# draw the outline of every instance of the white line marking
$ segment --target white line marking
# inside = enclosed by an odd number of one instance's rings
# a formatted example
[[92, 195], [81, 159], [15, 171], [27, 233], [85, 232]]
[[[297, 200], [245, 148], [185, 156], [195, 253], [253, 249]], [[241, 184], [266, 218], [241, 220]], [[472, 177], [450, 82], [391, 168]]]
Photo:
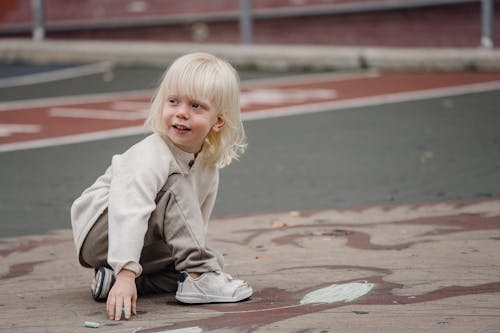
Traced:
[[145, 119], [148, 113], [148, 110], [128, 111], [118, 111], [103, 109], [96, 109], [74, 108], [53, 108], [49, 110], [49, 115], [53, 117], [79, 118], [92, 119], [120, 120], [132, 121]]
[[[251, 310], [231, 311], [225, 311], [219, 312], [218, 310], [218, 313], [223, 314], [232, 314], [253, 313], [270, 311], [286, 309], [300, 307], [306, 305], [304, 304], [296, 304], [294, 305], [283, 306], [277, 307], [266, 308]], [[201, 315], [211, 313], [213, 312], [205, 311], [195, 311], [193, 312], [189, 312], [186, 314], [193, 315]]]
[[112, 109], [117, 110], [149, 110], [151, 103], [147, 102], [141, 102], [121, 101], [117, 101], [112, 103]]
[[[155, 90], [135, 90], [131, 91], [87, 95], [71, 96], [53, 97], [41, 98], [34, 100], [4, 102], [0, 103], [0, 111], [6, 111], [29, 108], [46, 107], [59, 104], [80, 103], [93, 103], [114, 101], [118, 99], [127, 99], [144, 98], [150, 100]], [[333, 80], [337, 81], [353, 79], [362, 79], [368, 77], [375, 77], [380, 75], [375, 72], [352, 73], [328, 73], [314, 74], [298, 75], [274, 78], [246, 80], [241, 82], [241, 88], [259, 86], [263, 84], [269, 85], [286, 83], [291, 84], [295, 83], [329, 81]]]
[[137, 98], [151, 99], [153, 92], [152, 90], [138, 90], [134, 91], [121, 92], [72, 96], [44, 98], [34, 100], [20, 101], [0, 102], [0, 111], [7, 111], [30, 108], [38, 108], [54, 106], [61, 106], [61, 104], [86, 104], [103, 102], [113, 102], [119, 99], [139, 99]]
[[90, 133], [71, 135], [61, 137], [44, 139], [21, 142], [10, 143], [4, 144], [0, 144], [0, 153], [3, 152], [31, 149], [71, 144], [76, 144], [85, 142], [129, 136], [143, 134], [149, 132], [142, 126], [137, 126], [133, 127], [129, 127], [111, 130], [94, 132]]
[[332, 111], [352, 108], [372, 106], [429, 99], [441, 97], [475, 93], [497, 90], [500, 90], [500, 81], [472, 84], [451, 87], [430, 89], [413, 92], [396, 93], [367, 97], [356, 98], [336, 101], [316, 103], [305, 105], [269, 109], [267, 110], [246, 112], [242, 113], [242, 119], [247, 121], [252, 120], [264, 119], [314, 113]]
[[304, 103], [309, 100], [322, 99], [335, 99], [337, 96], [337, 92], [333, 89], [322, 89], [312, 88], [290, 89], [262, 88], [258, 88], [247, 91], [241, 93], [240, 102], [242, 108], [248, 107], [251, 105], [281, 105], [287, 103]]
[[112, 63], [109, 61], [105, 61], [97, 63], [62, 69], [55, 70], [48, 72], [38, 73], [0, 79], [0, 88], [15, 87], [56, 81], [74, 78], [102, 73], [110, 71], [113, 67]]
[[[500, 81], [493, 82], [469, 84], [452, 87], [430, 89], [415, 92], [397, 93], [368, 97], [357, 98], [345, 100], [312, 104], [247, 112], [242, 113], [242, 119], [245, 121], [297, 115], [339, 110], [350, 108], [372, 106], [450, 96], [500, 90]], [[84, 134], [7, 144], [0, 144], [0, 152], [38, 148], [50, 146], [70, 144], [146, 133], [147, 131], [141, 126]], [[60, 98], [47, 99], [28, 102], [17, 102], [0, 104], [0, 110], [19, 109], [33, 106], [38, 107], [67, 102], [79, 102], [87, 103], [99, 101], [112, 101], [118, 98], [137, 98], [150, 96], [151, 91], [135, 91], [129, 92]]]
[[312, 304], [325, 303], [346, 302], [350, 302], [366, 294], [372, 290], [376, 286], [372, 283], [364, 283], [354, 282], [356, 283], [337, 284], [333, 284], [328, 287], [313, 291], [304, 296], [300, 302], [300, 304]]
[[[137, 90], [135, 91], [95, 94], [76, 96], [67, 96], [44, 98], [33, 100], [13, 101], [0, 103], [0, 111], [6, 111], [29, 108], [40, 107], [59, 106], [62, 104], [80, 104], [115, 101], [118, 99], [131, 99], [142, 98], [150, 100], [155, 90]], [[332, 81], [337, 81], [353, 79], [362, 79], [368, 77], [376, 77], [380, 75], [375, 72], [371, 72], [361, 73], [356, 72], [352, 73], [324, 73], [304, 75], [297, 75], [278, 78], [274, 78], [247, 80], [241, 83], [242, 88], [265, 85], [276, 85], [298, 81], [298, 84], [311, 82]]]
[[0, 137], [6, 137], [11, 135], [15, 133], [36, 133], [40, 132], [41, 128], [41, 126], [39, 125], [27, 124], [0, 124]]
[[156, 333], [200, 333], [204, 331], [199, 327], [189, 327], [187, 328], [183, 328], [179, 329], [169, 330], [158, 332]]

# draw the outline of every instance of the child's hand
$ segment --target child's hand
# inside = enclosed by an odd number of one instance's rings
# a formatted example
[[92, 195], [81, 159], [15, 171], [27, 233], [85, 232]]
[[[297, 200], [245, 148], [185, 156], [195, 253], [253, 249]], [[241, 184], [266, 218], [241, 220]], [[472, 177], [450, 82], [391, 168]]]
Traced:
[[135, 283], [135, 273], [129, 270], [123, 269], [116, 276], [116, 280], [108, 295], [107, 302], [107, 310], [110, 320], [120, 320], [122, 316], [122, 308], [123, 310], [124, 319], [129, 319], [132, 314], [136, 314], [137, 291]]

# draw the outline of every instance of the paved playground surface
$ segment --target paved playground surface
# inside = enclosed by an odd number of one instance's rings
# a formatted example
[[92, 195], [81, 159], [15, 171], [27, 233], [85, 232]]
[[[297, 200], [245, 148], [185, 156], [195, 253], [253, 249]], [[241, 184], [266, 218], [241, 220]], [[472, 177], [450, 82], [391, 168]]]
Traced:
[[3, 243], [0, 251], [2, 267], [1, 302], [3, 332], [81, 332], [93, 330], [84, 326], [85, 321], [98, 322], [100, 332], [347, 332], [498, 332], [500, 320], [498, 310], [500, 306], [498, 264], [500, 232], [500, 200], [480, 200], [467, 202], [450, 202], [437, 204], [365, 207], [346, 209], [252, 215], [228, 219], [214, 219], [211, 225], [211, 242], [225, 254], [227, 271], [250, 282], [256, 292], [250, 300], [234, 304], [189, 306], [177, 304], [173, 295], [151, 296], [138, 299], [138, 315], [127, 321], [114, 322], [107, 319], [105, 304], [94, 302], [88, 293], [92, 272], [78, 266], [70, 231], [63, 231], [48, 235], [15, 238]]
[[[227, 272], [249, 281], [256, 292], [250, 300], [241, 303], [187, 306], [176, 303], [173, 295], [151, 296], [138, 299], [138, 315], [128, 321], [112, 322], [105, 317], [105, 304], [93, 302], [89, 294], [92, 272], [78, 266], [70, 232], [68, 208], [73, 198], [107, 166], [112, 154], [121, 151], [144, 135], [140, 126], [152, 90], [17, 101], [0, 102], [0, 158], [2, 191], [0, 261], [0, 332], [327, 332], [500, 332], [500, 193], [497, 188], [500, 178], [500, 113], [497, 108], [500, 97], [500, 73], [449, 73], [433, 74], [360, 72], [307, 75], [244, 81], [243, 86], [243, 113], [250, 145], [241, 161], [222, 171], [220, 193], [209, 233], [210, 241], [225, 255]], [[97, 329], [83, 327], [86, 321], [100, 323]]]

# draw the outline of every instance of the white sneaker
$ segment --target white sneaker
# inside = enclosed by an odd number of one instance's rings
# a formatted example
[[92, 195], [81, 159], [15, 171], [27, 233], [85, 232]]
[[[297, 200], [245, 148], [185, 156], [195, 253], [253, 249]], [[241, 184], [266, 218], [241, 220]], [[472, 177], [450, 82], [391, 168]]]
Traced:
[[196, 278], [191, 277], [187, 272], [182, 272], [178, 284], [178, 289], [176, 293], [176, 299], [180, 302], [192, 304], [224, 302], [237, 302], [248, 298], [253, 294], [253, 290], [245, 281], [232, 278], [229, 274], [221, 272], [207, 272]]

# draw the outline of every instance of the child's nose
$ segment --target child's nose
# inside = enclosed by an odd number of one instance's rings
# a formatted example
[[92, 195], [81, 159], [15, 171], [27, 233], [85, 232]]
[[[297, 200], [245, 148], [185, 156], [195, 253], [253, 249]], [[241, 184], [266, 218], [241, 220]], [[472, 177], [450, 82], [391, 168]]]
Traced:
[[176, 115], [178, 118], [182, 118], [185, 119], [189, 117], [189, 108], [185, 105], [181, 105], [177, 108], [177, 112]]

